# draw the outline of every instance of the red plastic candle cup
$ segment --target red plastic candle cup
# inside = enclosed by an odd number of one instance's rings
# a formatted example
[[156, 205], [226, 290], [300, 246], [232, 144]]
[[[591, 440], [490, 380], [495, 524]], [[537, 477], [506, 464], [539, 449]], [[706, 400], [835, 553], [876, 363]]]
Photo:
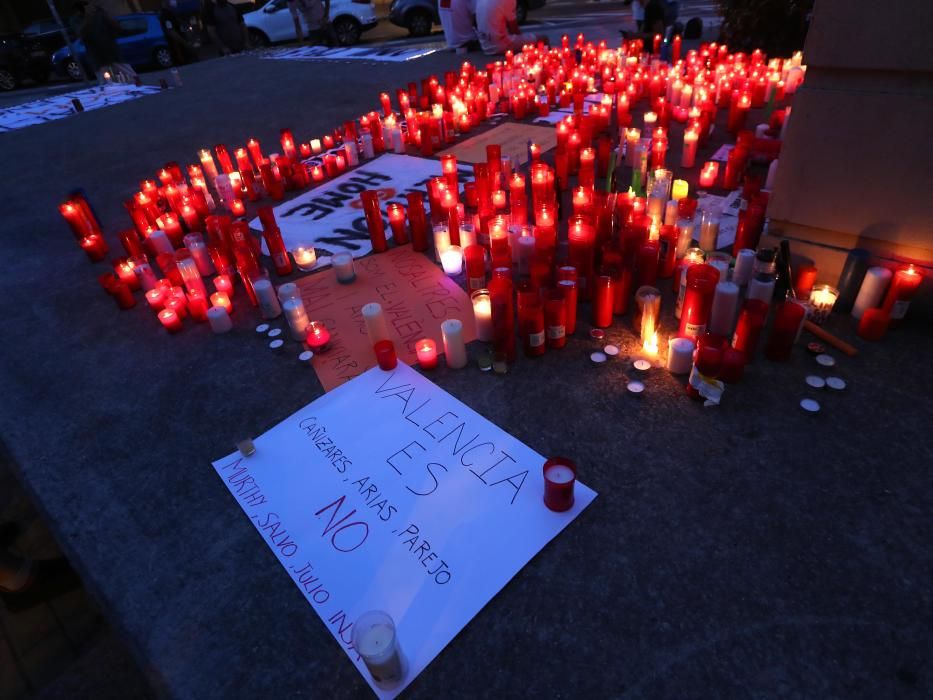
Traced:
[[817, 274], [817, 269], [814, 265], [806, 264], [799, 267], [794, 282], [794, 291], [797, 298], [802, 300], [809, 299]]
[[604, 328], [608, 327], [612, 324], [612, 320], [614, 300], [614, 281], [611, 275], [601, 275], [596, 278], [592, 296], [592, 325], [599, 328]]
[[381, 370], [388, 371], [394, 369], [397, 365], [397, 357], [394, 345], [391, 340], [380, 340], [374, 344], [373, 349], [376, 356], [377, 362]]
[[803, 305], [792, 301], [786, 301], [778, 309], [765, 352], [767, 359], [774, 361], [784, 361], [790, 358], [792, 348], [807, 311]]
[[890, 315], [891, 325], [896, 325], [906, 314], [912, 299], [914, 298], [923, 279], [923, 275], [912, 265], [908, 265], [907, 267], [896, 271], [881, 308], [887, 311]]
[[218, 291], [210, 296], [210, 301], [212, 306], [216, 306], [224, 308], [228, 314], [228, 315], [232, 313], [232, 303], [229, 294], [225, 292]]
[[566, 344], [566, 308], [562, 292], [558, 290], [554, 292], [549, 293], [544, 307], [546, 328], [547, 344], [548, 348], [563, 348]]
[[746, 364], [751, 362], [755, 354], [762, 331], [766, 322], [769, 306], [766, 302], [756, 299], [750, 299], [745, 301], [737, 322], [736, 328], [732, 341], [732, 347], [744, 354]]
[[423, 370], [428, 370], [436, 368], [438, 364], [438, 358], [436, 342], [430, 338], [425, 338], [416, 342], [415, 346], [417, 358], [420, 366]]
[[85, 252], [91, 262], [98, 262], [104, 259], [109, 249], [103, 237], [98, 234], [91, 234], [80, 239], [79, 243], [81, 247]]
[[882, 308], [869, 308], [864, 311], [859, 323], [857, 330], [857, 335], [865, 340], [874, 341], [881, 340], [885, 335], [890, 323], [890, 317], [887, 311]]
[[574, 487], [577, 470], [574, 462], [564, 457], [553, 457], [544, 462], [543, 473], [545, 485], [544, 492], [544, 502], [547, 508], [556, 512], [563, 512], [569, 510], [574, 505]]
[[316, 354], [327, 350], [331, 335], [324, 323], [317, 321], [312, 321], [307, 327], [305, 342], [308, 347]]
[[166, 331], [172, 334], [176, 333], [182, 330], [183, 326], [182, 321], [176, 311], [169, 309], [164, 309], [158, 313], [159, 322], [161, 322]]
[[381, 211], [380, 212], [378, 193], [372, 190], [365, 190], [360, 196], [374, 252], [383, 252], [387, 250], [387, 244], [385, 236], [384, 224]]
[[578, 294], [577, 287], [577, 283], [575, 279], [560, 279], [557, 283], [559, 291], [561, 291], [565, 308], [565, 323], [566, 335], [573, 335], [576, 329], [577, 309]]
[[218, 275], [212, 281], [217, 292], [221, 292], [229, 295], [233, 293], [233, 285], [232, 278], [228, 275]]
[[687, 268], [686, 277], [686, 288], [681, 315], [681, 321], [678, 336], [693, 339], [703, 335], [706, 331], [716, 286], [719, 280], [720, 274], [716, 268], [707, 264], [695, 264]]
[[735, 384], [740, 382], [744, 373], [745, 361], [745, 353], [730, 347], [723, 351], [720, 379], [726, 383]]
[[396, 245], [401, 245], [408, 242], [405, 217], [405, 209], [401, 204], [395, 203], [389, 203], [387, 206], [387, 214], [393, 234], [393, 240]]
[[424, 207], [423, 195], [419, 192], [407, 193], [406, 198], [408, 202], [408, 219], [411, 230], [412, 248], [416, 251], [423, 251], [427, 250], [429, 245], [427, 217]]
[[468, 287], [470, 291], [484, 288], [486, 283], [485, 270], [485, 250], [482, 245], [475, 244], [466, 247], [463, 252], [465, 262]]

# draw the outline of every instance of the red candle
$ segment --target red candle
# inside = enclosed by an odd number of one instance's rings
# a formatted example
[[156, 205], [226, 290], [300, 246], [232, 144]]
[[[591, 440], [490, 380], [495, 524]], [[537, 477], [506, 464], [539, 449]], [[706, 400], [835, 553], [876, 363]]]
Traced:
[[482, 245], [474, 244], [466, 247], [463, 251], [465, 263], [467, 280], [469, 290], [475, 290], [484, 288], [486, 283], [485, 268], [485, 250]]
[[166, 290], [162, 287], [156, 287], [146, 292], [145, 297], [149, 305], [153, 310], [158, 311], [163, 308], [166, 297]]
[[723, 348], [713, 344], [698, 345], [695, 362], [686, 388], [686, 394], [697, 401], [703, 398], [694, 384], [699, 386], [703, 378], [715, 379], [720, 376], [722, 365]]
[[232, 313], [232, 303], [228, 292], [218, 291], [210, 295], [210, 301], [212, 306], [216, 306], [224, 308], [228, 314]]
[[391, 340], [385, 339], [379, 341], [374, 344], [373, 348], [379, 368], [385, 371], [389, 371], [396, 368], [397, 364], [397, 357], [394, 345]]
[[576, 279], [559, 279], [557, 284], [562, 293], [565, 307], [565, 322], [566, 334], [570, 335], [574, 334], [576, 326], [577, 311], [578, 291]]
[[540, 297], [536, 291], [530, 293], [519, 290], [519, 329], [522, 339], [524, 354], [528, 357], [537, 357], [543, 355], [546, 350], [545, 316]]
[[890, 323], [890, 315], [882, 308], [869, 308], [864, 311], [858, 325], [857, 331], [857, 335], [865, 340], [874, 341], [881, 340], [885, 335]]
[[379, 201], [378, 192], [373, 190], [366, 190], [360, 196], [374, 252], [383, 252], [387, 250], [387, 245], [384, 228], [384, 223], [379, 206]]
[[658, 240], [650, 240], [640, 244], [637, 261], [638, 279], [637, 286], [653, 286], [657, 279], [657, 274], [660, 248]]
[[455, 154], [445, 154], [440, 157], [441, 167], [443, 175], [450, 190], [459, 191], [458, 177], [457, 160]]
[[169, 309], [164, 309], [158, 313], [158, 317], [164, 328], [171, 334], [181, 331], [183, 327], [182, 321], [176, 311]]
[[81, 247], [85, 252], [91, 262], [98, 262], [104, 259], [108, 253], [109, 249], [103, 237], [98, 234], [91, 234], [80, 239], [79, 243]]
[[126, 310], [135, 306], [136, 302], [129, 287], [118, 279], [113, 273], [105, 273], [98, 278], [99, 282], [104, 289], [114, 300], [120, 309]]
[[885, 310], [890, 316], [892, 325], [896, 325], [906, 314], [911, 301], [914, 297], [923, 279], [923, 275], [912, 265], [908, 265], [905, 269], [896, 270], [881, 308]]
[[686, 277], [686, 289], [681, 314], [681, 321], [678, 336], [693, 339], [697, 338], [705, 333], [711, 309], [715, 288], [720, 276], [719, 271], [713, 266], [706, 264], [694, 264], [687, 268]]
[[406, 194], [406, 198], [408, 202], [408, 206], [407, 210], [409, 223], [411, 230], [412, 248], [416, 251], [424, 251], [428, 249], [429, 244], [428, 233], [427, 216], [424, 207], [424, 202], [423, 195], [419, 192], [411, 192]]
[[804, 264], [799, 267], [796, 274], [794, 282], [794, 288], [795, 296], [799, 299], [808, 300], [817, 276], [817, 269], [814, 265], [808, 264]]
[[610, 326], [612, 322], [613, 307], [614, 299], [614, 281], [611, 275], [601, 275], [596, 278], [592, 294], [592, 325], [599, 328], [605, 328]]
[[326, 351], [331, 337], [330, 333], [323, 323], [319, 321], [312, 321], [307, 328], [305, 343], [313, 352], [318, 353]]
[[744, 373], [745, 361], [745, 357], [744, 353], [731, 347], [727, 347], [723, 352], [722, 357], [722, 364], [719, 378], [726, 383], [735, 384], [740, 382]]
[[188, 311], [193, 319], [199, 322], [207, 321], [208, 301], [199, 290], [193, 290], [188, 296]]
[[426, 338], [416, 342], [416, 353], [421, 369], [428, 370], [436, 368], [438, 364], [438, 359], [436, 343], [433, 339]]
[[400, 245], [408, 242], [408, 239], [405, 222], [405, 209], [401, 204], [395, 203], [389, 203], [387, 206], [387, 214], [393, 234], [393, 240], [396, 245]]
[[776, 361], [788, 360], [799, 330], [807, 311], [803, 305], [793, 301], [786, 301], [778, 307], [774, 322], [765, 351], [765, 355], [769, 360]]
[[703, 166], [699, 176], [699, 185], [702, 187], [713, 187], [715, 184], [718, 177], [719, 169], [719, 163], [715, 161], [708, 161]]
[[563, 512], [569, 510], [574, 505], [574, 487], [577, 469], [574, 462], [564, 457], [553, 457], [546, 461], [543, 468], [545, 486], [544, 493], [544, 502], [547, 508], [556, 512]]
[[232, 278], [228, 275], [217, 275], [212, 281], [217, 292], [221, 292], [229, 295], [233, 293], [233, 285]]
[[558, 291], [549, 294], [544, 307], [546, 327], [547, 347], [552, 348], [563, 348], [566, 344], [566, 308], [562, 293]]
[[751, 363], [758, 345], [759, 339], [767, 318], [769, 307], [767, 303], [758, 299], [749, 299], [745, 301], [737, 322], [736, 328], [732, 341], [733, 348], [743, 353], [746, 364]]

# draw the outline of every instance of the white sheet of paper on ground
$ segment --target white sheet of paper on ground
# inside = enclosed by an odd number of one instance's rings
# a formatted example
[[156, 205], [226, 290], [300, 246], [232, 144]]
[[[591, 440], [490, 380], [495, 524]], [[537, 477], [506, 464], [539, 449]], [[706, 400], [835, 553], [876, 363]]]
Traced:
[[[543, 457], [439, 388], [405, 364], [389, 372], [374, 368], [311, 403], [254, 440], [256, 453], [245, 459], [237, 451], [213, 463], [218, 474], [306, 599], [379, 697], [388, 700], [400, 693], [505, 584], [596, 497], [595, 491], [577, 482], [574, 507], [563, 513], [550, 512], [543, 504]], [[352, 624], [364, 611], [382, 609], [395, 619], [400, 645], [410, 667], [404, 682], [391, 690], [378, 688], [351, 646]], [[547, 654], [546, 643], [537, 652]]]
[[444, 43], [434, 43], [429, 45], [402, 47], [385, 46], [380, 48], [374, 47], [337, 47], [331, 48], [323, 46], [301, 46], [292, 48], [274, 49], [264, 52], [260, 57], [266, 59], [291, 60], [364, 60], [380, 62], [405, 62], [429, 55], [444, 48]]
[[722, 144], [719, 148], [710, 158], [710, 160], [724, 162], [726, 162], [729, 154], [734, 147], [734, 144]]

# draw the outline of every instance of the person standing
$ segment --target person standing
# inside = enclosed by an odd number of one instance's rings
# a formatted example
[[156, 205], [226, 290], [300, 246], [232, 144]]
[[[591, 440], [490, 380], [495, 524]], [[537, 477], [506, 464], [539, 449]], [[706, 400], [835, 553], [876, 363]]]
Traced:
[[84, 43], [87, 54], [100, 83], [104, 82], [108, 72], [113, 76], [120, 74], [128, 81], [135, 79], [136, 74], [132, 67], [122, 62], [117, 41], [120, 31], [119, 24], [94, 0], [79, 0], [73, 6], [80, 20], [78, 35]]
[[233, 5], [226, 0], [203, 0], [201, 19], [213, 43], [218, 46], [221, 55], [227, 55], [233, 53], [238, 53], [247, 47], [247, 29], [242, 17]]
[[636, 27], [637, 32], [640, 33], [644, 30], [645, 6], [645, 0], [633, 0], [631, 5], [633, 17]]
[[302, 15], [308, 28], [308, 42], [312, 43], [316, 40], [323, 40], [328, 46], [334, 46], [339, 43], [329, 18], [330, 6], [330, 0], [288, 0], [288, 6], [295, 25], [297, 38], [299, 42], [305, 41], [300, 19]]
[[181, 33], [182, 22], [177, 12], [177, 0], [163, 0], [160, 12], [160, 22], [171, 52], [173, 61], [176, 65], [180, 65], [197, 60], [197, 52]]
[[509, 50], [519, 51], [524, 44], [537, 42], [539, 37], [533, 34], [524, 34], [519, 31], [516, 14], [516, 0], [476, 0], [476, 12], [477, 32], [483, 52], [487, 55], [502, 54]]
[[476, 0], [439, 0], [438, 7], [438, 13], [447, 44], [451, 48], [459, 52], [468, 50], [470, 44], [476, 44], [478, 40], [475, 15], [476, 15]]

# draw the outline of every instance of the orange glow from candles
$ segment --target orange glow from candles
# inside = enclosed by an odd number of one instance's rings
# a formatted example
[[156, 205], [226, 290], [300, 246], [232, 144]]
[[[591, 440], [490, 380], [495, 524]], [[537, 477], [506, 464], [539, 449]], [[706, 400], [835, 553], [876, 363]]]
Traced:
[[210, 301], [212, 305], [224, 308], [228, 313], [228, 314], [232, 312], [232, 303], [228, 293], [224, 292], [216, 292], [210, 295]]
[[244, 216], [246, 212], [245, 206], [242, 200], [238, 199], [233, 199], [230, 204], [230, 210], [233, 215], [238, 216]]

